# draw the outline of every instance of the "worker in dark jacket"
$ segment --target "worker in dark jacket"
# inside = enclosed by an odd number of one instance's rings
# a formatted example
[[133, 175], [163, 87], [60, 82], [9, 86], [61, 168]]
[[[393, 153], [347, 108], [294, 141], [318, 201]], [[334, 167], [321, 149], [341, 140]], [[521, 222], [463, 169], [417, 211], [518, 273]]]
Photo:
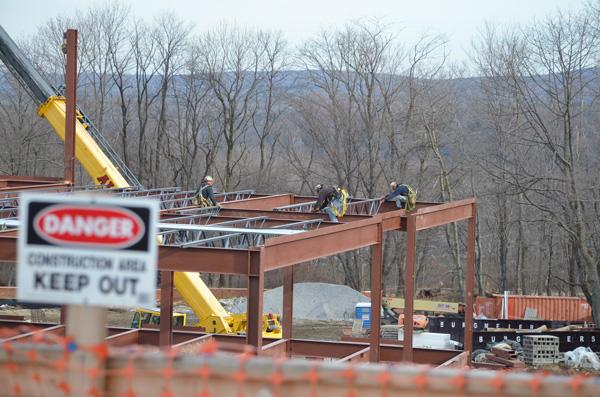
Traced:
[[328, 215], [331, 222], [339, 222], [333, 210], [333, 206], [340, 206], [341, 196], [337, 188], [330, 186], [324, 186], [321, 184], [315, 185], [315, 189], [318, 194], [318, 198], [313, 208], [313, 212], [321, 211], [321, 210], [325, 211]]
[[202, 207], [214, 206], [218, 205], [212, 186], [214, 184], [214, 180], [211, 176], [207, 175], [203, 180], [201, 184], [196, 191], [196, 195], [198, 196], [199, 202]]
[[391, 181], [390, 186], [391, 192], [387, 194], [384, 198], [385, 201], [391, 201], [395, 202], [397, 208], [405, 208], [408, 198], [409, 194], [409, 190], [408, 186], [404, 184], [400, 185], [395, 181]]

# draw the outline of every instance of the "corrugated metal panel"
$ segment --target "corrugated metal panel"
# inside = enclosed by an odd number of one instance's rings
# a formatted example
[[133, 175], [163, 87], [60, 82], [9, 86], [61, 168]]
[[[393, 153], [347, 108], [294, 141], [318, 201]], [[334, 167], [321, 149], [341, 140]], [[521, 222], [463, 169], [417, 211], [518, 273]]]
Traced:
[[[537, 310], [537, 317], [541, 319], [548, 320], [585, 321], [592, 321], [592, 316], [591, 307], [584, 298], [576, 297], [548, 296], [540, 296], [510, 295], [508, 307], [509, 309], [509, 318], [523, 318], [527, 307]], [[495, 302], [496, 314], [500, 312], [502, 301], [502, 295], [494, 295]]]
[[488, 318], [498, 318], [498, 313], [496, 305], [496, 298], [477, 297], [475, 304], [475, 316], [482, 315]]

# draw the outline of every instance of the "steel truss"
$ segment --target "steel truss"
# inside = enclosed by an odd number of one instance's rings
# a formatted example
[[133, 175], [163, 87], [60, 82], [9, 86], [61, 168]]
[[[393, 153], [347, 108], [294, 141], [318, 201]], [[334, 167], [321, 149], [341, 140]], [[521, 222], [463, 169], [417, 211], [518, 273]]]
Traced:
[[[351, 215], [374, 215], [378, 213], [381, 202], [380, 199], [348, 199], [346, 214]], [[317, 201], [311, 201], [277, 207], [272, 209], [275, 211], [304, 212], [312, 212], [312, 210]]]
[[[99, 192], [119, 197], [138, 198], [151, 198], [160, 200], [160, 210], [169, 210], [196, 206], [195, 205], [196, 196], [195, 191], [182, 191], [177, 187], [173, 187], [149, 189], [144, 189], [139, 187], [117, 188], [109, 188], [97, 185], [69, 186], [54, 187], [46, 188], [42, 186], [35, 191], [39, 192], [62, 194], [68, 195], [89, 192]], [[17, 217], [16, 213], [19, 203], [19, 189], [17, 188], [13, 191], [5, 191], [0, 193], [0, 218], [6, 218]], [[250, 197], [254, 194], [254, 190], [239, 190], [241, 191], [225, 192], [215, 194], [216, 198], [221, 202], [231, 202], [246, 199]]]
[[[370, 361], [414, 360], [412, 344], [412, 320], [415, 288], [414, 281], [416, 253], [416, 236], [418, 231], [464, 220], [468, 221], [466, 277], [466, 306], [473, 307], [474, 266], [476, 205], [474, 198], [447, 203], [418, 203], [416, 210], [408, 214], [391, 203], [383, 203], [374, 215], [347, 215], [340, 224], [325, 223], [326, 215], [280, 210], [295, 204], [295, 196], [289, 195], [257, 195], [247, 199], [229, 202], [222, 208], [180, 208], [162, 212], [160, 226], [164, 242], [159, 248], [159, 268], [161, 272], [161, 317], [168, 321], [161, 321], [158, 342], [161, 346], [173, 345], [174, 334], [172, 321], [173, 301], [172, 287], [173, 271], [184, 271], [242, 275], [248, 278], [248, 292], [247, 333], [244, 340], [259, 352], [263, 351], [262, 328], [262, 307], [265, 273], [277, 269], [283, 269], [283, 339], [292, 340], [292, 319], [294, 272], [294, 265], [356, 249], [371, 247], [371, 271], [372, 327], [368, 348], [354, 353], [369, 357]], [[391, 231], [406, 231], [405, 318], [405, 347], [399, 353], [402, 357], [391, 359], [381, 342], [379, 330], [380, 316], [384, 233]], [[16, 257], [16, 234], [14, 230], [0, 231], [0, 261], [14, 261]], [[472, 351], [472, 310], [465, 310], [465, 351]], [[380, 205], [378, 199], [351, 201], [350, 205], [365, 207], [357, 211], [371, 212]], [[160, 197], [176, 193], [171, 191], [156, 194]]]

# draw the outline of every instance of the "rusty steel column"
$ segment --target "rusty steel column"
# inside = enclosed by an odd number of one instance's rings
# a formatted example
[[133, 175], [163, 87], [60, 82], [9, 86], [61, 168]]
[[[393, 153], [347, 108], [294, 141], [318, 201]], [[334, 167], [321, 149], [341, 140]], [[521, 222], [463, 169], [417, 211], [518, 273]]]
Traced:
[[407, 235], [406, 246], [405, 291], [404, 325], [403, 354], [403, 361], [412, 362], [413, 360], [413, 319], [414, 305], [415, 283], [416, 238], [416, 217], [413, 213], [407, 216]]
[[160, 302], [160, 324], [159, 345], [164, 348], [172, 346], [173, 330], [173, 271], [161, 271]]
[[60, 324], [65, 325], [66, 325], [67, 317], [67, 307], [66, 305], [62, 305], [60, 309]]
[[[283, 292], [282, 333], [282, 337], [289, 340], [292, 339], [293, 311], [293, 295], [294, 283], [293, 279], [294, 273], [294, 265], [285, 268], [283, 278]], [[288, 348], [288, 356], [291, 352]], [[291, 344], [287, 345], [291, 348]]]
[[247, 317], [247, 344], [255, 347], [258, 355], [262, 347], [262, 328], [264, 280], [264, 274], [262, 260], [263, 257], [261, 249], [259, 256], [248, 255], [248, 267], [249, 271], [248, 276]]
[[65, 80], [66, 86], [66, 109], [65, 132], [64, 161], [64, 181], [73, 185], [75, 181], [75, 135], [77, 91], [77, 30], [72, 29], [68, 29], [64, 36], [65, 41], [66, 63], [66, 76]]
[[371, 362], [380, 362], [380, 354], [381, 336], [380, 332], [381, 314], [382, 290], [382, 277], [383, 255], [383, 224], [382, 222], [377, 225], [377, 234], [378, 244], [372, 245], [371, 250], [372, 257], [371, 268], [371, 318], [369, 360]]
[[464, 351], [469, 352], [469, 358], [468, 363], [471, 364], [470, 356], [473, 349], [473, 308], [474, 298], [473, 294], [474, 288], [474, 273], [475, 251], [476, 229], [476, 223], [477, 215], [475, 202], [472, 205], [472, 216], [468, 221], [467, 251], [466, 272], [466, 294], [464, 344]]

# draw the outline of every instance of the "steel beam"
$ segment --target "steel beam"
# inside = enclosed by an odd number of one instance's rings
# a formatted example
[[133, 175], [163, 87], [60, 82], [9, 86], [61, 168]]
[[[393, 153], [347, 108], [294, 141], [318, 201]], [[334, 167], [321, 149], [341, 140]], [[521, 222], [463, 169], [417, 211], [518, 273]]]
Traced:
[[109, 346], [114, 347], [121, 347], [133, 345], [137, 345], [139, 341], [139, 329], [132, 329], [127, 331], [107, 336], [105, 340]]
[[66, 76], [65, 80], [66, 90], [66, 106], [65, 133], [64, 160], [64, 173], [65, 183], [74, 184], [75, 178], [75, 136], [76, 114], [77, 90], [77, 30], [69, 29], [65, 32], [66, 50]]
[[[13, 342], [17, 341], [21, 343], [26, 342], [33, 338], [37, 334], [42, 333], [46, 333], [55, 334], [60, 336], [64, 336], [65, 332], [65, 326], [61, 324], [57, 325], [54, 325], [46, 327], [36, 329], [11, 337], [5, 339], [1, 339], [2, 343]], [[25, 325], [30, 323], [24, 322]]]
[[438, 367], [451, 368], [457, 368], [461, 369], [470, 366], [471, 360], [470, 358], [472, 354], [468, 351], [464, 351], [457, 356], [452, 358], [449, 360], [439, 365]]
[[370, 347], [367, 347], [363, 349], [351, 354], [336, 361], [336, 362], [343, 363], [341, 362], [351, 363], [366, 362], [370, 361], [369, 358]]
[[253, 257], [248, 255], [247, 260], [249, 269], [258, 267], [258, 271], [253, 274], [248, 274], [247, 318], [247, 344], [255, 347], [258, 353], [262, 347], [263, 303], [264, 281], [263, 250], [260, 250], [258, 256]]
[[[464, 348], [465, 352], [468, 352], [469, 357], [473, 350], [473, 321], [474, 301], [473, 290], [474, 292], [475, 264], [475, 250], [476, 228], [476, 219], [477, 213], [476, 208], [476, 204], [472, 202], [472, 217], [468, 220], [467, 243], [466, 278], [466, 300], [465, 315]], [[469, 358], [468, 362], [470, 365], [471, 360]]]
[[257, 234], [272, 235], [276, 236], [283, 235], [291, 235], [301, 233], [301, 230], [285, 229], [269, 229], [251, 228], [233, 227], [212, 225], [208, 226], [206, 225], [184, 224], [163, 222], [158, 224], [158, 229], [170, 231], [170, 230], [185, 231], [198, 232], [202, 231], [211, 232], [243, 233]]
[[293, 356], [314, 357], [324, 357], [341, 359], [369, 347], [368, 343], [345, 342], [337, 341], [297, 340], [299, 339], [291, 339], [291, 350]]
[[[258, 251], [255, 249], [228, 249], [222, 248], [200, 247], [181, 248], [175, 247], [159, 246], [159, 270], [202, 272], [221, 274], [229, 274], [248, 275], [248, 256], [257, 255]], [[3, 247], [2, 240], [0, 237], [0, 258], [2, 258], [1, 248]]]
[[377, 243], [378, 228], [377, 224], [381, 222], [379, 215], [365, 220], [342, 224], [332, 227], [310, 231], [291, 236], [284, 236], [272, 238], [266, 241], [264, 247], [264, 270], [271, 270], [307, 261], [369, 246]]
[[46, 191], [52, 189], [69, 189], [70, 184], [63, 182], [58, 183], [52, 183], [36, 185], [31, 185], [16, 187], [13, 186], [0, 188], [0, 193], [4, 195], [7, 194], [14, 193], [16, 194], [21, 191], [35, 190], [39, 190]]
[[396, 210], [380, 213], [380, 215], [382, 218], [384, 231], [406, 231], [406, 213], [404, 209], [394, 209]]
[[289, 340], [284, 338], [284, 339], [277, 340], [268, 344], [263, 346], [261, 352], [262, 355], [278, 358], [287, 357], [289, 349]]
[[321, 226], [333, 226], [338, 224], [336, 223], [325, 221], [317, 216], [313, 216], [313, 219], [306, 220], [290, 219], [273, 219], [265, 215], [254, 218], [247, 218], [235, 216], [223, 216], [222, 213], [218, 214], [194, 215], [185, 216], [177, 213], [178, 211], [169, 210], [161, 213], [161, 221], [167, 223], [183, 223], [187, 220], [191, 223], [201, 225], [209, 225], [220, 224], [224, 222], [241, 223], [249, 219], [262, 219], [260, 228], [287, 228], [284, 226], [296, 227], [299, 225], [303, 225], [317, 223]]
[[292, 204], [293, 202], [293, 194], [280, 194], [278, 195], [273, 195], [262, 197], [255, 197], [248, 199], [236, 201], [232, 201], [224, 202], [220, 204], [223, 209], [243, 209], [266, 210], [271, 210], [276, 207]]
[[[272, 227], [273, 229], [288, 228], [306, 227], [307, 226], [316, 225], [315, 229], [316, 228], [317, 228], [324, 222], [320, 219], [314, 219], [312, 220], [296, 221]], [[335, 223], [331, 222], [330, 225], [335, 225]]]
[[282, 337], [288, 339], [292, 339], [293, 311], [293, 300], [294, 278], [294, 266], [288, 266], [283, 271], [283, 299], [282, 306], [283, 310], [282, 315]]
[[404, 333], [403, 342], [403, 361], [409, 362], [413, 362], [413, 316], [414, 304], [415, 282], [416, 237], [416, 216], [414, 213], [407, 216], [407, 228], [406, 251], [405, 276], [405, 292], [404, 296], [405, 302], [403, 328]]
[[281, 211], [302, 212], [310, 212], [311, 208], [318, 202], [316, 201], [308, 201], [306, 202], [298, 203], [281, 206], [273, 208], [274, 211]]
[[[294, 339], [290, 341], [292, 348], [293, 356], [342, 359], [349, 356], [357, 353], [369, 347], [369, 343], [363, 342], [322, 341]], [[426, 349], [414, 348], [414, 363], [419, 364], [428, 364], [439, 365], [459, 355], [462, 351], [452, 350]], [[403, 354], [404, 347], [398, 344], [393, 344], [383, 343], [380, 348], [381, 361], [388, 362], [399, 362]]]
[[[180, 271], [203, 272], [221, 274], [229, 274], [248, 275], [248, 255], [253, 256], [258, 254], [258, 249], [231, 249], [204, 247], [178, 248], [179, 247], [159, 246], [159, 263], [158, 270], [167, 271]], [[14, 231], [0, 232], [0, 261], [11, 262], [16, 262], [16, 247], [17, 237]], [[251, 272], [256, 272], [256, 269], [251, 269]]]
[[13, 231], [7, 231], [0, 233], [0, 261], [12, 262], [16, 262], [17, 242], [17, 237], [14, 229]]
[[[311, 220], [319, 218], [325, 221], [329, 220], [328, 215], [324, 213], [301, 213], [297, 212], [275, 211], [256, 209], [252, 209], [244, 208], [246, 209], [228, 208], [222, 207], [218, 215], [241, 217], [246, 218], [260, 216], [267, 216], [271, 219], [275, 220], [280, 219], [300, 221], [303, 220]], [[341, 223], [348, 223], [372, 218], [371, 216], [363, 215], [347, 215], [339, 219]]]
[[214, 339], [212, 334], [207, 334], [201, 336], [184, 341], [177, 344], [173, 345], [173, 348], [180, 349], [184, 346], [187, 350], [193, 346], [197, 346], [210, 342]]
[[473, 204], [476, 200], [473, 198], [469, 198], [467, 199], [461, 200], [419, 209], [416, 212], [417, 217], [416, 226], [416, 230], [423, 230], [471, 218], [473, 215]]
[[381, 222], [377, 226], [377, 235], [378, 243], [371, 246], [371, 323], [370, 338], [369, 361], [377, 363], [380, 359], [380, 348], [381, 338], [380, 331], [381, 313], [382, 291], [383, 242], [383, 226]]
[[160, 271], [161, 279], [161, 287], [160, 285], [161, 293], [160, 316], [160, 328], [159, 345], [163, 348], [170, 347], [172, 344], [173, 318], [173, 272], [169, 271]]

